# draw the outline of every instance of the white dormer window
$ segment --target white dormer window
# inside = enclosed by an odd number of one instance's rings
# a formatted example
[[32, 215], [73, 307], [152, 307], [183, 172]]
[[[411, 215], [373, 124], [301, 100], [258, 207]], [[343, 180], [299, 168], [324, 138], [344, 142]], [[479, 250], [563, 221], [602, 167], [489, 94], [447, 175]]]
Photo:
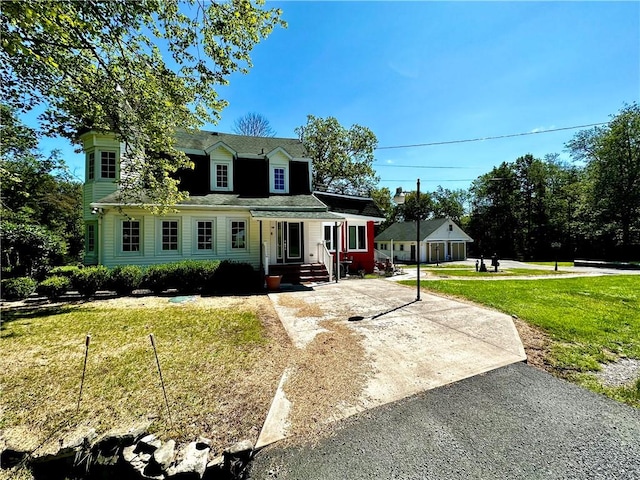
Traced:
[[211, 165], [211, 191], [233, 191], [232, 182], [232, 161], [222, 160], [212, 160]]
[[289, 169], [288, 164], [271, 164], [270, 167], [270, 193], [283, 194], [289, 193]]
[[289, 176], [290, 170], [289, 168], [291, 157], [286, 151], [279, 147], [266, 155], [269, 162], [269, 189], [270, 193], [279, 194], [288, 194], [289, 192], [290, 181]]
[[273, 191], [280, 193], [286, 193], [286, 183], [285, 179], [286, 171], [284, 167], [273, 167]]

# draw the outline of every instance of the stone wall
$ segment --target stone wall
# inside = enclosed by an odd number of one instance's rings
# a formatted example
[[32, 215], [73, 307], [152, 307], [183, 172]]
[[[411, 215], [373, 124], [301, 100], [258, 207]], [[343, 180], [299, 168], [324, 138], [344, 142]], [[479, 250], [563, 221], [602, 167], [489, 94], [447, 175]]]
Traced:
[[99, 437], [93, 430], [74, 434], [60, 441], [59, 449], [54, 453], [23, 452], [6, 444], [0, 454], [0, 467], [6, 471], [28, 468], [35, 480], [75, 478], [80, 479], [109, 479], [116, 478], [128, 480], [149, 479], [161, 480], [166, 479], [195, 479], [222, 480], [242, 478], [246, 466], [251, 459], [254, 451], [252, 442], [247, 440], [239, 442], [218, 454], [211, 450], [211, 441], [202, 437], [177, 449], [174, 440], [161, 441], [154, 435], [148, 433], [148, 424], [133, 427], [125, 431], [113, 431]]

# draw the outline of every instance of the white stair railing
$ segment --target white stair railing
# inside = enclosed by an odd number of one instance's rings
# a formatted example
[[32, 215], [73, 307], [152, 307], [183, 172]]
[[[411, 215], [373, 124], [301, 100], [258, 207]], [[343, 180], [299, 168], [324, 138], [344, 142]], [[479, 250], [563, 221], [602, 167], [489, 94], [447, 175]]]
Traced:
[[316, 245], [318, 245], [318, 256], [319, 262], [324, 264], [329, 274], [329, 279], [333, 278], [333, 256], [327, 248], [324, 242], [320, 242]]

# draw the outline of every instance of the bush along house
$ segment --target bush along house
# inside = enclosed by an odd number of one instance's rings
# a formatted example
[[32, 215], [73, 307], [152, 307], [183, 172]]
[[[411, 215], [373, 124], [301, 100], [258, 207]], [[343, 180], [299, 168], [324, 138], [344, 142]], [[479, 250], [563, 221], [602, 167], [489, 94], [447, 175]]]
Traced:
[[112, 266], [131, 264], [144, 266], [188, 259], [230, 260], [248, 263], [266, 274], [284, 274], [283, 281], [329, 281], [335, 266], [335, 238], [344, 237], [344, 248], [337, 250], [352, 257], [355, 264], [369, 270], [368, 251], [373, 249], [373, 222], [379, 217], [364, 210], [340, 213], [349, 207], [331, 209], [322, 200], [326, 195], [314, 195], [312, 189], [312, 162], [298, 139], [244, 136], [202, 131], [177, 133], [177, 145], [195, 164], [194, 170], [180, 173], [180, 188], [188, 192], [190, 197], [175, 206], [175, 213], [156, 215], [140, 206], [121, 203], [118, 188], [124, 147], [112, 134], [90, 131], [80, 136], [86, 159], [83, 210], [85, 226], [85, 263]]

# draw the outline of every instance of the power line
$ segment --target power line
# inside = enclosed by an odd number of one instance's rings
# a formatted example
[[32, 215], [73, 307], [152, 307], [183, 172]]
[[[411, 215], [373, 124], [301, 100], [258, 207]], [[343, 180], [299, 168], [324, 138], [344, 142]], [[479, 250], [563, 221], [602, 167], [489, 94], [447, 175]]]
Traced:
[[605, 125], [608, 122], [604, 122], [600, 123], [597, 123], [575, 126], [543, 130], [496, 136], [484, 137], [472, 139], [445, 141], [426, 143], [405, 145], [377, 147], [376, 150], [393, 149], [410, 148], [430, 146], [453, 144], [475, 142], [489, 140], [501, 139], [513, 137], [532, 135], [537, 134], [554, 132], [582, 128]]
[[444, 166], [433, 166], [413, 165], [391, 164], [376, 164], [375, 166], [376, 168], [381, 167], [405, 168], [409, 168], [432, 169], [466, 169], [477, 168], [475, 167], [466, 167]]
[[[428, 181], [433, 183], [438, 182], [468, 182], [477, 180], [477, 178], [473, 178], [475, 179], [428, 179]], [[412, 179], [402, 179], [386, 180], [382, 180], [378, 181], [381, 183], [402, 182], [414, 182], [417, 180], [414, 178]]]

